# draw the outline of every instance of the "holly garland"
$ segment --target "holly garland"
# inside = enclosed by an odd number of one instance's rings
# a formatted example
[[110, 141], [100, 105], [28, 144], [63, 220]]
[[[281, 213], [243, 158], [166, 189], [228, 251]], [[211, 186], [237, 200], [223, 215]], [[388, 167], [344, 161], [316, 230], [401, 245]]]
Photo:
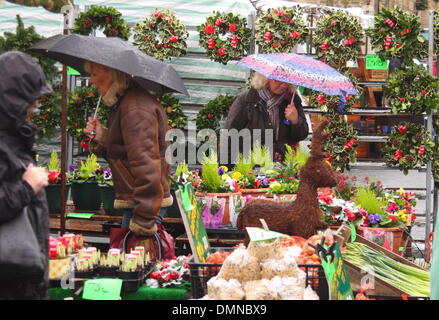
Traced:
[[210, 129], [215, 130], [218, 135], [220, 128], [220, 121], [227, 117], [228, 113], [231, 108], [234, 98], [233, 96], [227, 95], [221, 95], [216, 98], [208, 102], [198, 113], [196, 119], [196, 124], [197, 130], [206, 129]]
[[340, 10], [338, 10], [330, 14], [324, 16], [317, 23], [315, 35], [313, 38], [313, 45], [316, 51], [317, 57], [328, 64], [336, 67], [345, 65], [348, 60], [356, 61], [359, 52], [363, 44], [364, 32], [359, 18]]
[[72, 32], [84, 35], [89, 35], [96, 29], [103, 28], [103, 33], [108, 37], [119, 37], [127, 41], [129, 37], [129, 28], [128, 26], [121, 17], [121, 13], [113, 7], [105, 6], [92, 5], [88, 11], [80, 13], [77, 19], [75, 20]]
[[407, 122], [402, 122], [395, 131], [391, 133], [382, 150], [385, 156], [386, 162], [389, 167], [399, 167], [406, 176], [408, 174], [408, 170], [425, 164], [428, 162], [433, 160], [435, 149], [432, 135], [423, 127], [425, 126]]
[[170, 93], [167, 93], [163, 95], [155, 95], [156, 100], [162, 105], [167, 116], [168, 120], [168, 130], [175, 129], [184, 129], [187, 123], [187, 119], [185, 115], [182, 110], [181, 103], [180, 105], [179, 99]]
[[430, 75], [427, 69], [421, 65], [413, 65], [404, 67], [396, 71], [391, 73], [384, 88], [384, 92], [385, 96], [388, 100], [394, 114], [401, 113], [421, 114], [425, 112], [430, 115], [436, 112], [439, 104], [439, 93], [437, 89], [439, 86], [439, 79]]
[[223, 13], [214, 11], [212, 15], [206, 18], [206, 22], [196, 28], [199, 33], [199, 43], [206, 51], [207, 56], [212, 60], [225, 64], [232, 59], [238, 59], [246, 55], [250, 48], [250, 43], [251, 31], [247, 26], [247, 20], [239, 15], [235, 15], [232, 13]]
[[149, 16], [144, 20], [138, 23], [134, 28], [134, 44], [138, 46], [141, 51], [162, 61], [172, 57], [177, 57], [186, 55], [187, 49], [186, 39], [188, 38], [188, 33], [186, 28], [177, 17], [175, 13], [167, 9], [156, 9], [154, 13]]
[[290, 52], [297, 45], [305, 42], [309, 34], [309, 30], [307, 25], [302, 18], [302, 11], [299, 6], [291, 7], [290, 8], [280, 7], [275, 9], [271, 8], [266, 11], [261, 13], [255, 22], [256, 26], [255, 40], [259, 48], [260, 52], [268, 53], [277, 52]]
[[340, 96], [330, 96], [326, 94], [322, 93], [318, 91], [310, 90], [309, 99], [309, 105], [315, 108], [318, 108], [324, 112], [329, 113], [334, 115], [339, 114], [344, 114], [350, 111], [355, 104], [359, 103], [361, 94], [363, 89], [358, 83], [358, 79], [350, 72], [348, 68], [344, 68], [341, 73], [348, 77], [355, 87], [359, 93], [359, 95], [354, 95], [346, 94], [344, 97], [346, 101], [344, 106], [340, 106]]
[[352, 126], [341, 117], [337, 115], [328, 114], [327, 117], [331, 120], [325, 130], [331, 134], [328, 139], [323, 142], [323, 150], [330, 154], [328, 160], [334, 169], [343, 172], [346, 170], [350, 170], [350, 164], [356, 162], [356, 153], [355, 149], [358, 145], [358, 138], [357, 133]]
[[433, 26], [434, 34], [434, 39], [433, 44], [434, 42], [434, 46], [433, 50], [436, 55], [439, 53], [439, 9], [435, 11], [434, 12]]
[[38, 100], [39, 104], [38, 108], [39, 112], [31, 115], [28, 120], [29, 120], [37, 126], [39, 130], [38, 133], [38, 139], [46, 138], [48, 139], [53, 137], [56, 133], [59, 125], [61, 113], [61, 96], [60, 92], [55, 92], [46, 96], [42, 97]]
[[422, 30], [419, 17], [409, 12], [402, 11], [399, 7], [395, 6], [392, 11], [382, 7], [379, 14], [375, 14], [374, 26], [366, 30], [366, 35], [370, 37], [371, 44], [375, 52], [382, 60], [398, 58], [407, 64], [412, 64], [412, 58], [424, 59], [427, 55], [427, 41], [421, 35]]

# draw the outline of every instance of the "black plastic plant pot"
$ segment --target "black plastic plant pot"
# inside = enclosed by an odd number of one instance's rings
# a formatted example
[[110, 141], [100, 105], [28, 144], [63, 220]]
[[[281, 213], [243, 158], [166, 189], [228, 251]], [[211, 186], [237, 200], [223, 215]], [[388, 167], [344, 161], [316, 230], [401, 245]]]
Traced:
[[181, 215], [176, 198], [175, 192], [176, 190], [172, 188], [171, 188], [170, 192], [173, 198], [173, 204], [169, 207], [167, 209], [167, 217], [176, 218], [181, 218]]
[[103, 207], [105, 212], [107, 215], [118, 216], [122, 216], [123, 214], [123, 210], [117, 209], [114, 208], [114, 205], [115, 195], [113, 187], [110, 186], [105, 184], [98, 184], [99, 188]]
[[94, 270], [88, 271], [77, 271], [75, 270], [74, 274], [74, 278], [79, 279], [92, 279], [95, 275], [96, 274]]
[[71, 187], [72, 189], [72, 195], [73, 201], [77, 210], [92, 210], [96, 211], [100, 209], [101, 205], [101, 197], [99, 188], [97, 182], [91, 182], [87, 183], [73, 183]]
[[[60, 213], [61, 209], [61, 184], [49, 184], [45, 189], [49, 209], [49, 213]], [[68, 193], [70, 186], [70, 184], [66, 184], [65, 193], [65, 199], [67, 199]]]
[[99, 277], [104, 278], [117, 278], [118, 274], [118, 272], [117, 267], [108, 267], [100, 266], [97, 272]]
[[122, 279], [123, 280], [122, 287], [122, 291], [126, 292], [127, 293], [131, 293], [136, 292], [139, 288], [142, 281], [141, 273], [140, 271], [132, 272], [128, 272], [118, 271], [118, 278]]

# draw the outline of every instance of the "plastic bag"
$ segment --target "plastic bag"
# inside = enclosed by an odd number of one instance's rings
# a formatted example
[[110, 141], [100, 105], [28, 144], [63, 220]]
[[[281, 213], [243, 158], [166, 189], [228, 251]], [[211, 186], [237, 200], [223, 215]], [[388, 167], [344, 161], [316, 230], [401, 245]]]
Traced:
[[305, 285], [300, 277], [279, 277], [277, 276], [271, 279], [271, 284], [276, 291], [279, 300], [303, 300], [304, 297]]
[[208, 295], [210, 299], [223, 300], [243, 300], [245, 297], [245, 293], [239, 281], [235, 279], [226, 280], [218, 277], [212, 277], [207, 283]]
[[238, 248], [229, 256], [225, 260], [221, 269], [218, 274], [218, 277], [224, 279], [228, 280], [233, 279], [237, 279], [241, 283], [248, 281], [261, 279], [261, 272], [259, 263], [257, 259], [249, 254], [245, 248]]
[[256, 257], [259, 261], [267, 259], [282, 259], [284, 257], [281, 245], [281, 238], [275, 238], [277, 239], [266, 241], [251, 241], [248, 246], [248, 251], [251, 256]]
[[278, 295], [276, 290], [270, 280], [264, 279], [261, 280], [251, 281], [244, 283], [244, 289], [246, 297], [246, 300], [278, 300]]
[[282, 277], [298, 277], [298, 268], [294, 257], [285, 256], [281, 259], [268, 259], [261, 261], [261, 275], [263, 279], [271, 279], [277, 276]]
[[315, 291], [309, 286], [305, 288], [304, 295], [304, 300], [320, 300], [319, 297]]
[[226, 199], [222, 198], [219, 199], [215, 196], [205, 196], [201, 201], [203, 206], [202, 215], [203, 224], [207, 228], [219, 228], [222, 226], [222, 222], [226, 201]]

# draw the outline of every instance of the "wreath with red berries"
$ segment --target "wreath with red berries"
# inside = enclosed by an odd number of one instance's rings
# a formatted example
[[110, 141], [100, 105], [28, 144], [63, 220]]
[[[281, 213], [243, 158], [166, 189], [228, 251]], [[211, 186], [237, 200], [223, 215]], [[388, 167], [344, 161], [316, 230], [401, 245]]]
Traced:
[[214, 11], [213, 15], [207, 17], [205, 22], [201, 26], [197, 26], [197, 30], [199, 33], [199, 43], [206, 51], [207, 56], [212, 60], [225, 64], [232, 59], [238, 59], [248, 54], [250, 47], [251, 30], [247, 26], [247, 19], [231, 13], [223, 13]]
[[356, 162], [356, 152], [355, 148], [358, 146], [358, 138], [357, 133], [354, 128], [341, 117], [338, 115], [329, 114], [325, 116], [331, 120], [325, 130], [330, 133], [329, 138], [324, 141], [322, 148], [330, 155], [328, 159], [334, 169], [343, 172], [351, 168], [350, 164]]
[[134, 44], [138, 46], [140, 50], [151, 56], [163, 61], [164, 60], [173, 57], [185, 56], [187, 52], [187, 45], [185, 40], [188, 38], [188, 33], [186, 28], [177, 17], [175, 13], [167, 9], [156, 9], [156, 11], [145, 19], [137, 24], [134, 28]]
[[439, 79], [430, 75], [427, 69], [421, 65], [413, 65], [404, 67], [396, 71], [391, 73], [384, 88], [384, 94], [390, 105], [394, 114], [401, 113], [421, 114], [425, 112], [426, 114], [430, 115], [436, 112], [439, 104], [439, 93], [436, 91], [439, 86]]
[[270, 8], [266, 12], [262, 12], [256, 20], [256, 28], [255, 40], [261, 52], [267, 53], [280, 52], [291, 52], [295, 45], [300, 44], [305, 42], [309, 34], [309, 28], [302, 18], [302, 9], [298, 6], [288, 8], [282, 7], [274, 9]]
[[408, 170], [426, 164], [434, 159], [435, 144], [431, 135], [424, 127], [423, 125], [407, 122], [402, 122], [390, 135], [385, 145], [382, 150], [385, 156], [386, 162], [389, 167], [399, 167], [406, 176], [408, 174]]
[[57, 132], [58, 127], [61, 114], [61, 95], [58, 91], [48, 95], [40, 98], [38, 101], [39, 102], [38, 113], [35, 113], [30, 116], [29, 120], [37, 126], [39, 130], [38, 133], [38, 138], [39, 140], [44, 138], [48, 139], [54, 136]]
[[119, 37], [127, 41], [129, 37], [129, 28], [128, 26], [121, 17], [121, 13], [113, 7], [92, 5], [88, 11], [80, 13], [77, 19], [75, 20], [72, 32], [84, 35], [90, 35], [92, 31], [101, 28], [103, 29], [103, 33], [108, 37]]
[[187, 123], [187, 119], [184, 113], [183, 113], [181, 105], [179, 99], [170, 93], [168, 93], [161, 95], [155, 95], [155, 99], [161, 104], [167, 116], [168, 122], [168, 130], [175, 129], [184, 129]]
[[409, 12], [402, 11], [399, 7], [396, 6], [392, 11], [382, 7], [379, 14], [375, 14], [374, 26], [366, 30], [366, 35], [370, 37], [372, 46], [376, 54], [383, 60], [397, 58], [401, 59], [404, 63], [411, 64], [413, 58], [424, 59], [427, 55], [427, 42], [421, 35], [422, 29], [419, 17]]
[[435, 11], [434, 12], [434, 20], [433, 24], [434, 36], [434, 49], [433, 49], [435, 54], [438, 54], [439, 52], [438, 40], [439, 38], [439, 9]]
[[344, 66], [347, 61], [356, 61], [359, 53], [363, 44], [364, 32], [359, 18], [340, 10], [338, 10], [322, 17], [317, 23], [315, 35], [313, 38], [313, 44], [316, 51], [317, 57], [326, 63], [335, 67]]
[[220, 121], [226, 118], [232, 105], [235, 96], [225, 95], [221, 95], [210, 101], [199, 111], [195, 120], [197, 129], [198, 131], [204, 129], [211, 129], [215, 131], [219, 134], [220, 129]]

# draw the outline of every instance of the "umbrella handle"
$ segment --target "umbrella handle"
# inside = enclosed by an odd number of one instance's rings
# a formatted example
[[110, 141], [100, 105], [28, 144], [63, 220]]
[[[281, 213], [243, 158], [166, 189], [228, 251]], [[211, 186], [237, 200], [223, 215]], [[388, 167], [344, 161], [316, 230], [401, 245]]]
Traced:
[[[96, 119], [98, 110], [99, 108], [102, 96], [103, 95], [100, 95], [98, 101], [95, 111], [93, 118], [94, 119]], [[94, 136], [97, 134], [95, 133], [97, 132], [93, 131], [89, 134]]]
[[[295, 96], [296, 92], [295, 90], [292, 96], [292, 98], [290, 104], [294, 104], [293, 103]], [[287, 125], [291, 125], [291, 122], [290, 121], [285, 119], [283, 122], [283, 123]]]

